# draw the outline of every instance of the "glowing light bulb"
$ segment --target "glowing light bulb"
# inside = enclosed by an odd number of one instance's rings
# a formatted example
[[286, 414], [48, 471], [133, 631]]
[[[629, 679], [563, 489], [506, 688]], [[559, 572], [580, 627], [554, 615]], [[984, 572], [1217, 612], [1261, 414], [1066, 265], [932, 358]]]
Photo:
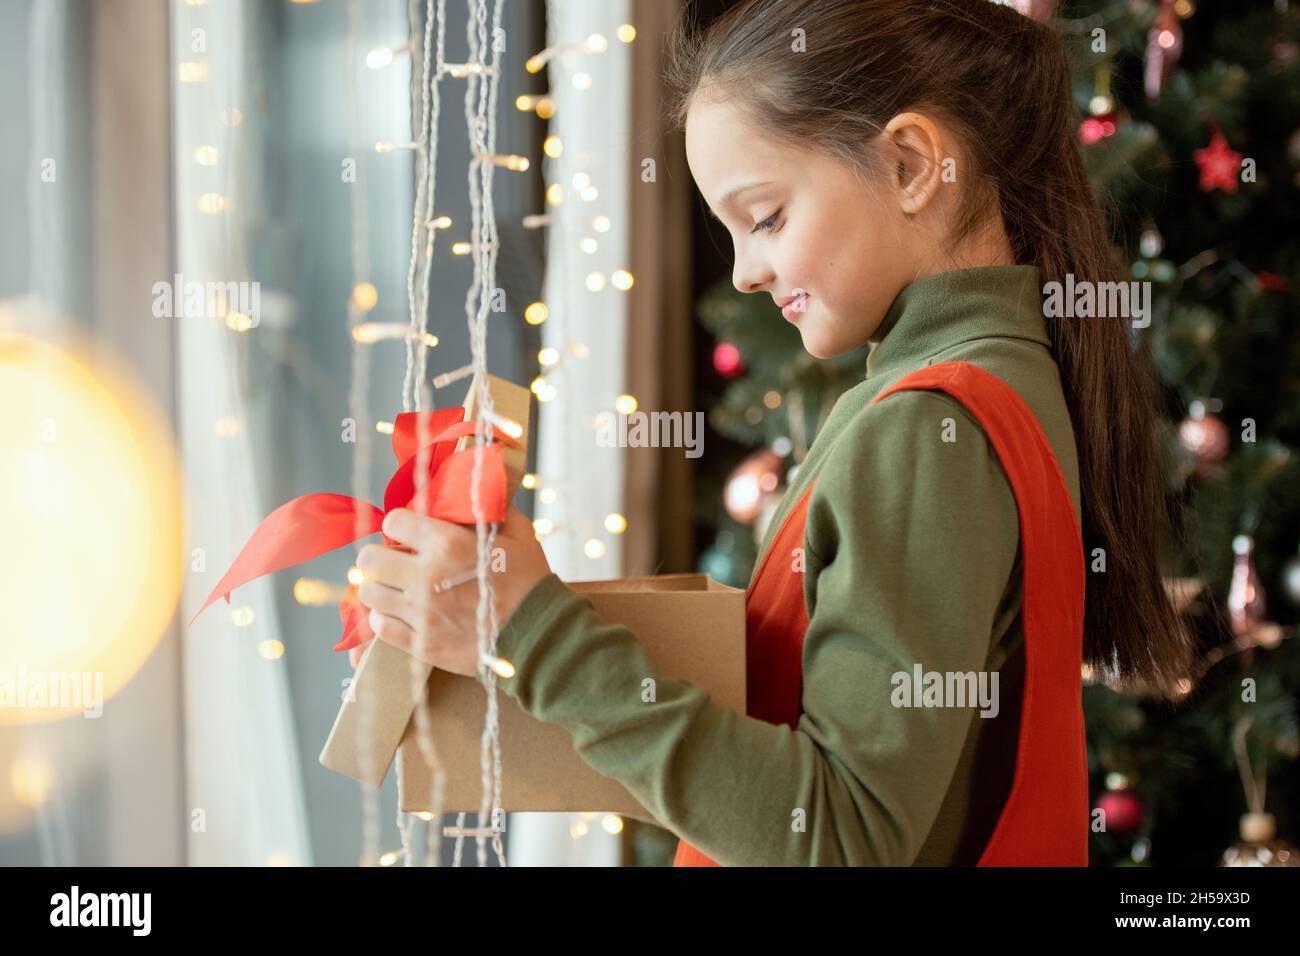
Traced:
[[602, 290], [605, 286], [606, 281], [604, 275], [599, 272], [593, 272], [588, 274], [585, 281], [586, 288], [590, 291], [595, 292]]
[[352, 291], [352, 302], [357, 309], [362, 312], [368, 312], [376, 306], [378, 299], [378, 293], [376, 287], [368, 281], [357, 284]]
[[632, 43], [636, 36], [636, 29], [630, 24], [621, 24], [616, 31], [616, 35], [619, 40], [624, 43]]
[[543, 151], [548, 157], [557, 158], [563, 154], [563, 144], [559, 136], [551, 135], [546, 137], [543, 143]]
[[624, 516], [618, 513], [609, 513], [604, 520], [604, 526], [606, 530], [613, 534], [621, 534], [626, 530], [627, 522]]
[[599, 540], [594, 538], [588, 540], [584, 545], [584, 554], [591, 559], [596, 560], [604, 556], [606, 550], [604, 543]]
[[395, 52], [392, 48], [386, 47], [381, 47], [370, 50], [367, 54], [365, 60], [366, 66], [372, 70], [380, 70], [391, 64], [394, 60]]
[[525, 308], [524, 315], [526, 322], [532, 325], [541, 325], [549, 316], [549, 310], [545, 303], [536, 300]]
[[634, 276], [627, 270], [620, 269], [614, 271], [611, 276], [611, 284], [621, 291], [627, 291], [634, 285]]
[[629, 415], [636, 411], [638, 404], [636, 398], [629, 394], [620, 394], [615, 401], [615, 408], [620, 414]]
[[279, 659], [283, 656], [285, 649], [284, 643], [276, 639], [269, 639], [259, 643], [259, 655], [265, 659], [270, 660], [275, 660]]

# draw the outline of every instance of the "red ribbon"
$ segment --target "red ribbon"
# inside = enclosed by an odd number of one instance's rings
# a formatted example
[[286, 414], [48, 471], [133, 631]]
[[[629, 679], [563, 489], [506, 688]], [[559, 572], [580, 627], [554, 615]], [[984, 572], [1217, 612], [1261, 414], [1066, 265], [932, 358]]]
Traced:
[[[220, 596], [230, 603], [230, 592], [256, 578], [318, 556], [382, 530], [385, 514], [397, 508], [411, 508], [438, 519], [464, 525], [475, 525], [471, 493], [475, 447], [453, 451], [459, 438], [476, 433], [476, 421], [465, 421], [463, 406], [434, 411], [400, 413], [395, 422], [392, 445], [399, 466], [384, 491], [384, 510], [349, 496], [329, 493], [310, 494], [289, 501], [271, 513], [259, 525], [225, 574], [193, 617], [190, 624]], [[517, 442], [493, 426], [492, 439], [483, 448], [483, 465], [479, 487], [480, 508], [485, 522], [504, 522], [506, 514], [506, 473], [500, 442], [514, 446]], [[344, 634], [333, 650], [347, 650], [373, 637], [365, 607], [358, 601], [356, 585], [350, 585], [338, 607]], [[427, 445], [427, 480], [415, 501], [420, 432], [436, 435]], [[383, 535], [385, 543], [400, 547], [400, 543]]]

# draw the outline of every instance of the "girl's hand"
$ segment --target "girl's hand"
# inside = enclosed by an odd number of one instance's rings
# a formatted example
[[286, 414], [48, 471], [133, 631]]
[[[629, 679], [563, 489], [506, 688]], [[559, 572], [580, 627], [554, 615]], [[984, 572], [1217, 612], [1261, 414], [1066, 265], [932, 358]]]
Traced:
[[[378, 637], [433, 666], [459, 675], [476, 676], [479, 662], [477, 615], [479, 592], [476, 578], [441, 592], [433, 591], [440, 581], [474, 571], [477, 563], [477, 530], [433, 518], [407, 509], [395, 509], [384, 518], [383, 532], [407, 547], [409, 551], [376, 543], [363, 547], [356, 563], [365, 576], [357, 595], [362, 604], [371, 609], [369, 622]], [[498, 627], [503, 627], [524, 596], [551, 570], [530, 521], [518, 509], [510, 507], [504, 524], [498, 526], [489, 572]], [[366, 645], [351, 650], [350, 658], [355, 668]]]

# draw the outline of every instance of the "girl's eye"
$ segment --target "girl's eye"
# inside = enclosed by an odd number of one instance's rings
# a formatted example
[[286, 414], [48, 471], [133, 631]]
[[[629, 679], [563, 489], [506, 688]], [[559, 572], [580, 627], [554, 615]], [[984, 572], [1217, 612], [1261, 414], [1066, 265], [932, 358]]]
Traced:
[[752, 232], [756, 232], [762, 230], [769, 230], [773, 228], [781, 211], [779, 210], [766, 219], [756, 224]]

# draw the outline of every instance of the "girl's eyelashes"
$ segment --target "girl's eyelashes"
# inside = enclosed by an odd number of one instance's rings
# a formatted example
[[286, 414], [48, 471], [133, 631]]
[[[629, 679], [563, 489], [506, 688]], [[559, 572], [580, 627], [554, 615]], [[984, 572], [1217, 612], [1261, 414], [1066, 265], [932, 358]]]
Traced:
[[756, 232], [762, 230], [769, 230], [774, 227], [781, 210], [779, 210], [766, 219], [756, 224], [751, 232]]

